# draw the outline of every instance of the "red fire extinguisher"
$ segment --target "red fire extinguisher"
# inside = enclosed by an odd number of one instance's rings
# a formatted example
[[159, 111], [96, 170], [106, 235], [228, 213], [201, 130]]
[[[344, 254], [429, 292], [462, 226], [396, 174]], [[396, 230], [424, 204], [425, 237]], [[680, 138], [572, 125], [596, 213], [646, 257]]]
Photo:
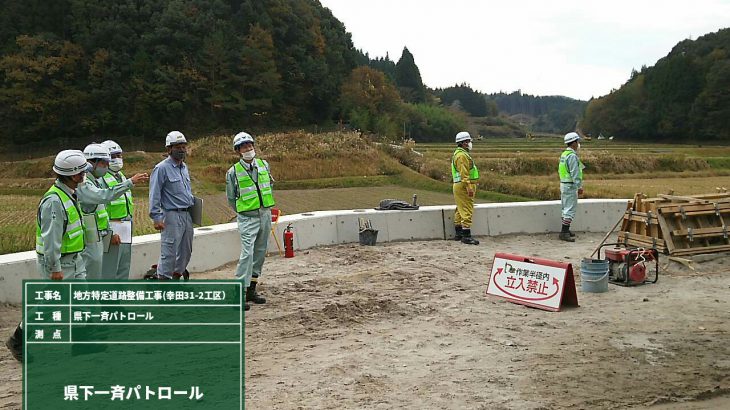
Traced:
[[290, 258], [294, 257], [294, 244], [293, 246], [294, 235], [291, 223], [287, 225], [287, 226], [283, 234], [283, 240], [285, 252], [285, 258]]

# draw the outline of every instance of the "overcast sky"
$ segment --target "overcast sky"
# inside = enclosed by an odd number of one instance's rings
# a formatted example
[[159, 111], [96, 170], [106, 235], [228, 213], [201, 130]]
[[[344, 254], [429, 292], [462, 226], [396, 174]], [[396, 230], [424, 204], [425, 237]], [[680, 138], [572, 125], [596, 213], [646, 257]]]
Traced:
[[464, 82], [481, 91], [488, 93], [521, 89], [523, 93], [539, 95], [562, 95], [582, 99], [601, 96], [622, 85], [628, 78], [632, 69], [655, 64], [658, 59], [666, 55], [676, 43], [684, 39], [697, 37], [730, 25], [730, 0], [685, 0], [681, 1], [613, 0], [494, 0], [320, 0], [346, 27], [351, 34], [355, 47], [369, 52], [371, 57], [389, 55], [396, 63], [405, 45], [414, 56], [425, 84], [431, 87], [445, 87]]

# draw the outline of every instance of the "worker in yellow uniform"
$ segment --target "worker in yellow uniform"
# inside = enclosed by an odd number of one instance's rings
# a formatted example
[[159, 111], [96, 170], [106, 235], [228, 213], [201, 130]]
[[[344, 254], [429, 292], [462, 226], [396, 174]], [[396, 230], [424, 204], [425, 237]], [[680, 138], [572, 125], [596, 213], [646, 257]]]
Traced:
[[457, 134], [455, 140], [457, 147], [452, 156], [451, 168], [453, 183], [453, 191], [457, 208], [454, 216], [455, 230], [455, 240], [459, 240], [464, 244], [478, 245], [479, 241], [475, 239], [471, 236], [471, 230], [474, 202], [479, 175], [478, 169], [469, 153], [472, 149], [472, 141], [469, 132], [462, 131]]

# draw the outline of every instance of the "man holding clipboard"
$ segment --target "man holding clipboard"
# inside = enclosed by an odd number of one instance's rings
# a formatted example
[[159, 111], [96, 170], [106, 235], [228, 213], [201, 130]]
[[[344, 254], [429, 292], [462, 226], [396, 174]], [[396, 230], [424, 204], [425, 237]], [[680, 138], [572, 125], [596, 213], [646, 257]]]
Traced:
[[[125, 280], [129, 279], [131, 259], [132, 225], [134, 210], [133, 194], [129, 189], [124, 195], [117, 198], [106, 205], [106, 209], [110, 220], [110, 227], [112, 234], [109, 241], [105, 242], [102, 270], [102, 279], [114, 279]], [[117, 143], [111, 140], [107, 140], [102, 143], [109, 151], [111, 158], [109, 165], [109, 171], [100, 179], [100, 183], [106, 188], [112, 188], [128, 180], [122, 171], [123, 165], [123, 150]]]

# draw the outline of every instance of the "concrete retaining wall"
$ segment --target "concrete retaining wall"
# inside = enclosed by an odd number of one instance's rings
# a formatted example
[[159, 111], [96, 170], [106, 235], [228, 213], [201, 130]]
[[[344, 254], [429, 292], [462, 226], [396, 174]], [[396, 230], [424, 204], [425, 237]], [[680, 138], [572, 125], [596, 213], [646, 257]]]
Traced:
[[[425, 206], [413, 211], [377, 211], [370, 209], [331, 211], [321, 211], [282, 216], [275, 228], [277, 238], [280, 244], [284, 229], [290, 222], [295, 232], [294, 248], [300, 250], [321, 246], [358, 242], [358, 217], [372, 220], [373, 228], [378, 230], [378, 242], [441, 239], [454, 238], [453, 217], [455, 206], [447, 206]], [[560, 226], [560, 201], [544, 201], [540, 202], [479, 204], [475, 206], [472, 234], [476, 236], [494, 236], [506, 234], [556, 232]], [[190, 272], [200, 272], [216, 268], [238, 259], [240, 252], [240, 241], [236, 223], [195, 228], [194, 250], [189, 268]], [[36, 268], [36, 256], [34, 251], [0, 255], [0, 302], [21, 303], [21, 285], [23, 279], [39, 278]], [[578, 213], [573, 226], [573, 231], [604, 232], [610, 230], [626, 209], [627, 200], [588, 200], [579, 201]], [[158, 258], [160, 234], [154, 234], [134, 237], [131, 271], [133, 278], [140, 278]], [[276, 242], [270, 239], [269, 252], [278, 252]]]

